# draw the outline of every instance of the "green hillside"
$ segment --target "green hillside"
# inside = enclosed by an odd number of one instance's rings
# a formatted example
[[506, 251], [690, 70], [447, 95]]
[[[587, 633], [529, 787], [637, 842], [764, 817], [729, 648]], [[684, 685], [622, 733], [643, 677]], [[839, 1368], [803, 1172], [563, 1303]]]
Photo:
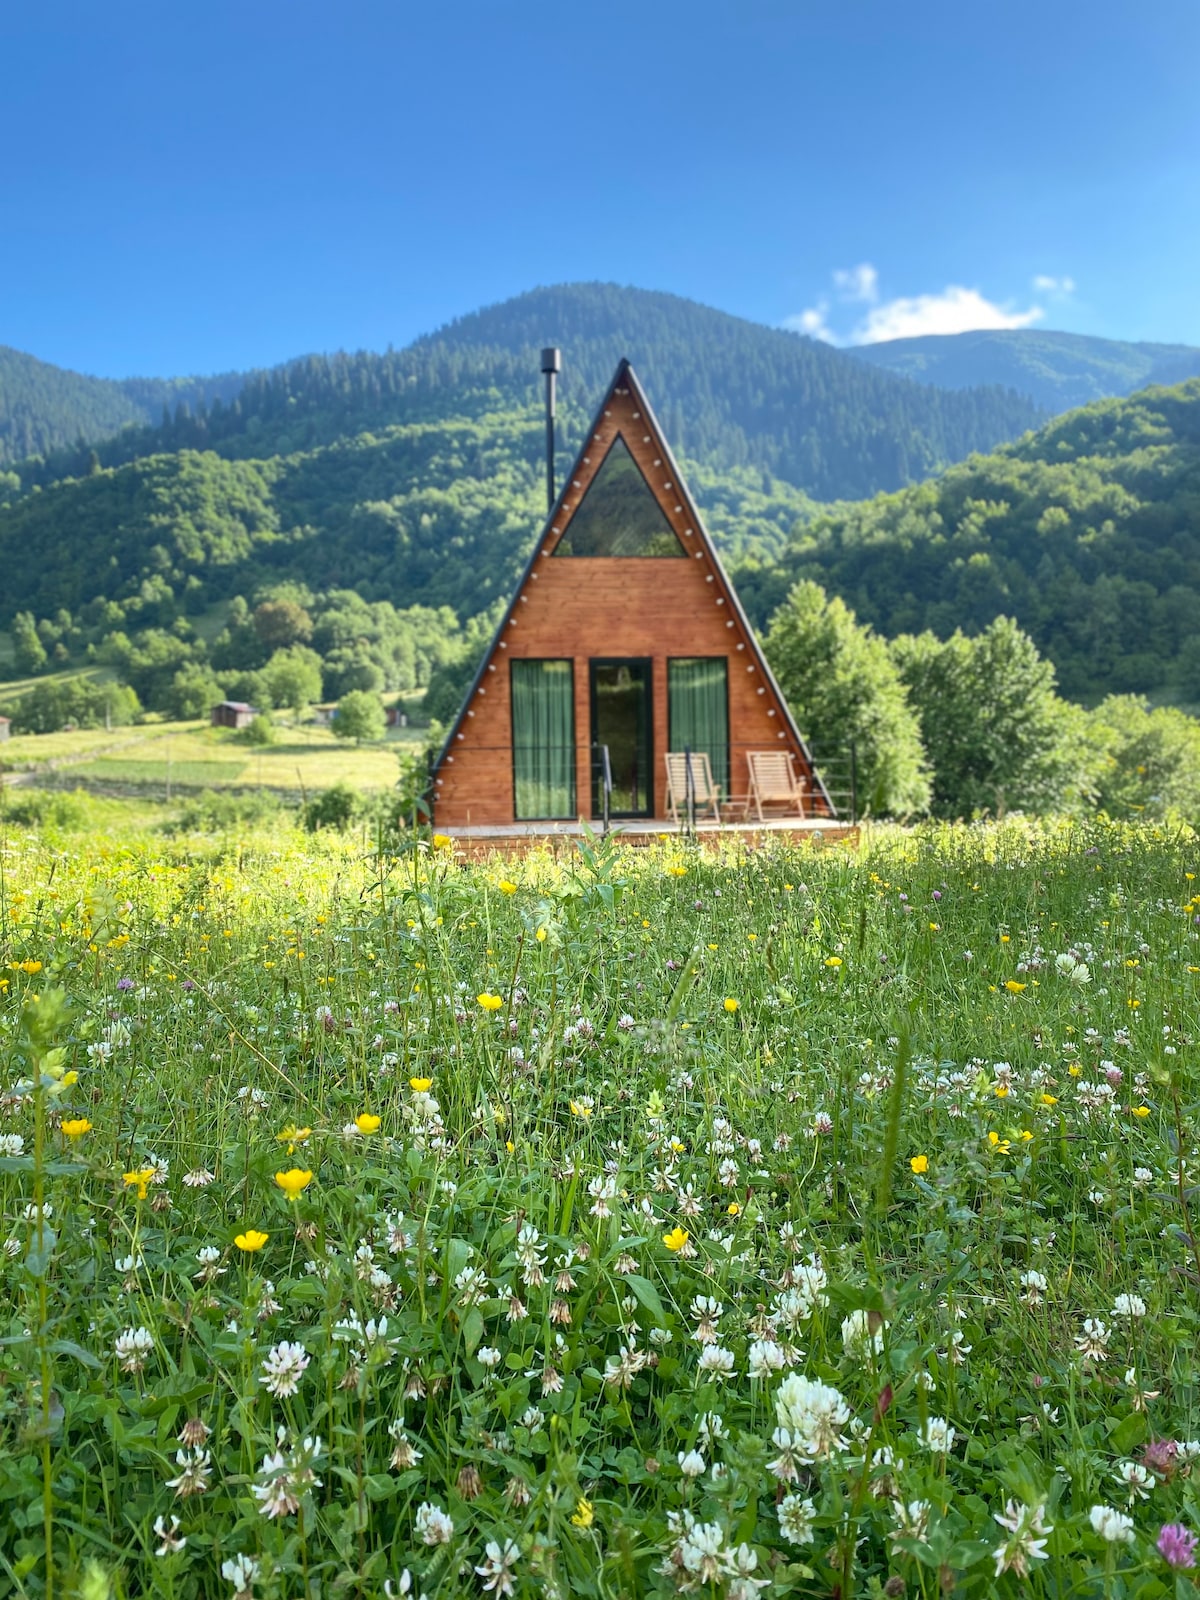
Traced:
[[1015, 618], [1055, 663], [1063, 693], [1087, 701], [1112, 692], [1160, 692], [1194, 703], [1200, 696], [1200, 378], [1175, 387], [1148, 389], [1126, 400], [1106, 400], [1062, 417], [1022, 441], [952, 468], [937, 481], [857, 504], [832, 507], [795, 534], [781, 562], [749, 565], [740, 575], [741, 592], [757, 620], [764, 622], [795, 580], [811, 577], [842, 598], [887, 637], [928, 628], [945, 638], [957, 628], [976, 633], [1000, 613]]
[[[923, 479], [953, 461], [1017, 436], [1042, 418], [1038, 407], [1008, 391], [982, 388], [950, 394], [872, 369], [843, 352], [668, 295], [586, 283], [538, 290], [465, 318], [401, 351], [306, 357], [266, 373], [248, 374], [237, 396], [221, 394], [190, 416], [174, 415], [165, 427], [130, 430], [98, 448], [101, 463], [109, 467], [164, 450], [212, 449], [227, 457], [261, 459], [307, 451], [362, 432], [522, 409], [540, 400], [540, 347], [553, 342], [563, 347], [562, 443], [573, 450], [621, 355], [628, 355], [646, 384], [676, 450], [717, 470], [742, 466], [785, 481], [820, 499], [861, 496]], [[89, 451], [66, 449], [18, 469], [25, 488], [88, 471]]]
[[[23, 609], [48, 618], [62, 607], [71, 612], [100, 598], [121, 603], [140, 597], [148, 585], [167, 607], [194, 615], [220, 599], [290, 580], [315, 588], [354, 587], [368, 599], [442, 605], [469, 617], [512, 588], [544, 512], [541, 459], [543, 424], [536, 408], [394, 427], [269, 460], [230, 460], [212, 451], [165, 452], [38, 489], [0, 509], [0, 568], [8, 575], [0, 596], [0, 627]], [[689, 472], [718, 537], [731, 557], [778, 553], [797, 519], [810, 513], [812, 503], [785, 483], [764, 484], [761, 471], [717, 474], [697, 463]]]
[[853, 354], [876, 367], [951, 391], [981, 385], [1000, 385], [1022, 393], [1052, 415], [1102, 398], [1124, 396], [1149, 385], [1174, 384], [1200, 374], [1200, 349], [1184, 345], [1124, 342], [1061, 332], [1022, 329], [973, 331], [953, 335], [904, 338], [856, 348]]
[[161, 422], [165, 407], [171, 413], [180, 405], [191, 408], [234, 396], [245, 382], [242, 374], [227, 374], [211, 378], [107, 380], [88, 376], [51, 365], [17, 350], [0, 345], [0, 467], [31, 457], [40, 457], [103, 440], [130, 426], [140, 428]]

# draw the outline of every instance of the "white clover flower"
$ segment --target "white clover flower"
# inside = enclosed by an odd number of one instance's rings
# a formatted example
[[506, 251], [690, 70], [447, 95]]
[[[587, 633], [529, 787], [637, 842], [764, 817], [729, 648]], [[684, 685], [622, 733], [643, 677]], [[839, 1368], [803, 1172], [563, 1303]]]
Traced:
[[20, 1157], [24, 1151], [24, 1139], [22, 1135], [17, 1133], [0, 1134], [0, 1156], [7, 1157]]
[[871, 1327], [871, 1313], [864, 1309], [855, 1309], [841, 1322], [841, 1335], [845, 1354], [858, 1359], [881, 1351], [883, 1347], [882, 1323], [873, 1331]]
[[1045, 1276], [1034, 1268], [1020, 1274], [1019, 1284], [1026, 1291], [1025, 1298], [1028, 1304], [1039, 1304], [1040, 1296], [1048, 1290], [1048, 1282]]
[[728, 1432], [721, 1416], [713, 1412], [706, 1412], [701, 1415], [698, 1427], [698, 1435], [701, 1443], [710, 1449], [714, 1444], [728, 1437]]
[[759, 1339], [751, 1343], [748, 1352], [748, 1374], [751, 1379], [761, 1379], [783, 1369], [787, 1362], [787, 1353], [782, 1345], [771, 1339]]
[[840, 1431], [850, 1419], [850, 1412], [842, 1395], [835, 1388], [794, 1373], [783, 1379], [775, 1399], [777, 1420], [780, 1426], [791, 1430], [793, 1446], [802, 1460], [811, 1461], [846, 1447], [846, 1441]]
[[1133, 1520], [1125, 1514], [1113, 1508], [1103, 1505], [1096, 1505], [1090, 1509], [1089, 1518], [1093, 1531], [1110, 1543], [1132, 1542], [1134, 1535], [1134, 1527]]
[[137, 1373], [143, 1370], [148, 1356], [154, 1349], [153, 1335], [143, 1327], [125, 1329], [114, 1341], [114, 1351], [122, 1371], [129, 1373]]
[[943, 1418], [932, 1416], [927, 1418], [917, 1434], [922, 1445], [932, 1453], [946, 1455], [952, 1450], [957, 1431]]
[[221, 1568], [221, 1576], [233, 1585], [235, 1591], [234, 1600], [250, 1600], [253, 1585], [260, 1573], [259, 1563], [247, 1555], [240, 1554], [223, 1562]]
[[1047, 1559], [1046, 1540], [1053, 1531], [1053, 1527], [1044, 1523], [1044, 1506], [1040, 1504], [1030, 1507], [1010, 1498], [1006, 1503], [1003, 1513], [993, 1513], [994, 1520], [1009, 1533], [1009, 1538], [996, 1548], [994, 1554], [996, 1563], [995, 1574], [998, 1578], [1004, 1571], [1011, 1570], [1020, 1578], [1028, 1577], [1030, 1561]]
[[1140, 1500], [1148, 1499], [1156, 1483], [1154, 1475], [1145, 1465], [1131, 1461], [1120, 1462], [1115, 1475], [1125, 1486], [1128, 1492], [1128, 1499], [1131, 1506]]
[[809, 1498], [801, 1499], [798, 1495], [788, 1494], [778, 1505], [777, 1514], [781, 1535], [789, 1542], [798, 1546], [812, 1542], [816, 1512], [814, 1502]]
[[718, 1523], [702, 1524], [689, 1518], [684, 1534], [678, 1546], [681, 1565], [692, 1581], [686, 1586], [690, 1589], [714, 1584], [722, 1576], [723, 1532]]
[[435, 1503], [423, 1502], [418, 1508], [415, 1518], [415, 1531], [423, 1543], [430, 1546], [449, 1544], [454, 1534], [454, 1526], [451, 1517]]
[[1107, 1359], [1109, 1331], [1107, 1327], [1100, 1319], [1086, 1318], [1083, 1324], [1083, 1332], [1074, 1339], [1076, 1349], [1086, 1361], [1102, 1361]]
[[676, 1454], [681, 1473], [685, 1478], [694, 1479], [702, 1476], [706, 1469], [706, 1462], [704, 1457], [696, 1448], [685, 1452], [681, 1451]]
[[206, 1492], [209, 1486], [209, 1475], [211, 1471], [211, 1458], [209, 1452], [202, 1448], [180, 1448], [176, 1454], [176, 1464], [182, 1469], [175, 1478], [167, 1481], [166, 1486], [175, 1490], [176, 1496], [184, 1499]]
[[502, 1354], [500, 1350], [494, 1347], [482, 1346], [477, 1350], [477, 1359], [487, 1372], [492, 1370], [501, 1362]]
[[275, 1398], [290, 1398], [298, 1392], [300, 1380], [311, 1360], [303, 1345], [297, 1342], [282, 1341], [272, 1348], [265, 1359], [262, 1367], [264, 1386]]
[[1147, 1307], [1146, 1302], [1139, 1295], [1128, 1293], [1123, 1293], [1116, 1296], [1112, 1313], [1113, 1317], [1128, 1317], [1132, 1319], [1142, 1318], [1146, 1315]]
[[153, 1530], [160, 1543], [154, 1554], [158, 1557], [165, 1557], [183, 1550], [187, 1543], [187, 1537], [178, 1535], [178, 1530], [181, 1525], [179, 1517], [171, 1514], [169, 1525], [163, 1516], [159, 1515], [154, 1522]]
[[520, 1549], [514, 1540], [505, 1538], [502, 1546], [498, 1540], [489, 1540], [485, 1547], [485, 1560], [483, 1564], [475, 1566], [474, 1571], [483, 1579], [482, 1590], [502, 1596], [512, 1596], [514, 1591], [512, 1570], [520, 1556]]
[[896, 1500], [891, 1504], [895, 1525], [889, 1536], [894, 1545], [905, 1539], [925, 1540], [928, 1534], [929, 1516], [933, 1506], [929, 1501], [917, 1499], [907, 1502]]
[[716, 1344], [708, 1344], [703, 1349], [697, 1362], [698, 1370], [719, 1380], [728, 1377], [733, 1373], [735, 1362], [734, 1353]]

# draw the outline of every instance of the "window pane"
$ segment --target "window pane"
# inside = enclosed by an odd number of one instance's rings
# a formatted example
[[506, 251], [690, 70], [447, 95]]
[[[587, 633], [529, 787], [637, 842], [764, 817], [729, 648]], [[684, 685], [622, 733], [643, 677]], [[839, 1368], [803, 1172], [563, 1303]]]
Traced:
[[511, 665], [515, 815], [518, 820], [573, 819], [576, 813], [573, 667], [569, 660], [512, 660]]
[[618, 434], [555, 549], [554, 555], [595, 557], [608, 556], [665, 557], [687, 555], [624, 442]]
[[668, 662], [669, 726], [669, 748], [676, 753], [686, 750], [708, 754], [714, 781], [727, 798], [729, 791], [729, 731], [728, 726], [727, 659], [720, 658], [675, 658]]

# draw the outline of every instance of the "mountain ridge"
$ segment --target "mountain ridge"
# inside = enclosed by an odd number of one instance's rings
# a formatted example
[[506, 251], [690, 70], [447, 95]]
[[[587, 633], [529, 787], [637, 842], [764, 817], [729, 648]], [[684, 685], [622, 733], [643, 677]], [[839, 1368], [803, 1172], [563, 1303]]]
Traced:
[[850, 353], [876, 367], [949, 389], [984, 383], [999, 384], [1025, 394], [1053, 415], [1108, 397], [1119, 397], [1149, 386], [1170, 385], [1200, 375], [1200, 348], [1181, 344], [1123, 341], [1053, 330], [1030, 329], [972, 330], [957, 334], [918, 336], [853, 347]]
[[819, 343], [665, 293], [600, 284], [546, 287], [467, 314], [398, 350], [310, 355], [268, 370], [233, 378], [130, 381], [142, 406], [198, 395], [191, 427], [175, 413], [161, 426], [135, 425], [114, 436], [83, 441], [61, 420], [58, 447], [40, 460], [13, 463], [24, 488], [84, 473], [94, 448], [102, 465], [111, 466], [166, 448], [214, 448], [224, 455], [282, 453], [319, 446], [342, 434], [491, 406], [537, 403], [541, 386], [539, 349], [550, 342], [565, 348], [565, 369], [560, 386], [564, 450], [573, 449], [620, 356], [628, 356], [646, 382], [676, 448], [719, 469], [752, 466], [824, 500], [856, 496], [919, 481], [973, 451], [989, 449], [1045, 420], [1039, 408], [1014, 393], [984, 386], [948, 393], [869, 366]]

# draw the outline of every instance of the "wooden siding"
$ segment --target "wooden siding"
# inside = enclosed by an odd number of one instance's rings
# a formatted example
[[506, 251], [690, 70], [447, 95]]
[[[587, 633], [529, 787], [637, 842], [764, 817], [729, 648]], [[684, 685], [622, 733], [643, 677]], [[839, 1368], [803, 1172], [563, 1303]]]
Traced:
[[[806, 758], [764, 672], [755, 641], [743, 626], [703, 529], [688, 511], [688, 497], [672, 479], [669, 459], [636, 391], [617, 377], [541, 541], [536, 558], [435, 776], [434, 815], [439, 829], [502, 823], [514, 820], [511, 707], [509, 662], [516, 658], [568, 658], [574, 661], [577, 813], [591, 817], [589, 661], [594, 658], [648, 657], [652, 660], [654, 817], [667, 817], [663, 755], [668, 747], [667, 663], [671, 657], [726, 657], [728, 662], [731, 788], [736, 796], [749, 790], [746, 749], [787, 749], [794, 755], [797, 773], [808, 775]], [[622, 437], [680, 539], [688, 558], [553, 556], [553, 551], [618, 431]]]

